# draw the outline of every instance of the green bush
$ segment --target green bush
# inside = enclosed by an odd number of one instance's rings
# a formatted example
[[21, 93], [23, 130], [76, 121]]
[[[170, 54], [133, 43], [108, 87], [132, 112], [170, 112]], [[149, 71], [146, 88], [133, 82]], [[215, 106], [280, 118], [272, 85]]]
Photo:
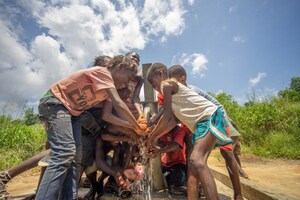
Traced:
[[21, 162], [40, 152], [44, 149], [46, 139], [46, 135], [43, 127], [41, 124], [29, 125], [31, 126], [25, 125], [24, 120], [13, 120], [10, 116], [0, 115], [0, 170], [4, 170]]
[[223, 93], [224, 94], [218, 94], [216, 97], [225, 108], [229, 116], [233, 119], [240, 131], [243, 143], [246, 147], [247, 151], [254, 154], [265, 157], [279, 158], [300, 159], [300, 102], [291, 101], [284, 98], [273, 98], [266, 100], [260, 101], [254, 98], [243, 106], [241, 106], [232, 100], [231, 96]]

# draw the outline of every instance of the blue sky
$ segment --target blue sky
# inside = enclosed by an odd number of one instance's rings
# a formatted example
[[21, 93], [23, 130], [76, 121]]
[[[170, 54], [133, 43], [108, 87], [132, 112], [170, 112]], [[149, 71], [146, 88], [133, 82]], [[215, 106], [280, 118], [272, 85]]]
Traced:
[[134, 50], [140, 54], [142, 63], [161, 62], [169, 66], [176, 64], [182, 64], [188, 72], [188, 82], [210, 92], [217, 93], [222, 91], [232, 95], [235, 100], [242, 104], [247, 101], [249, 96], [255, 91], [258, 97], [268, 97], [289, 86], [291, 78], [300, 75], [300, 1], [296, 0], [285, 1], [281, 0], [246, 0], [242, 1], [232, 0], [225, 1], [209, 0], [150, 0], [140, 1], [116, 0], [112, 1], [104, 0], [92, 0], [88, 1], [78, 0], [69, 1], [65, 0], [40, 1], [32, 0], [23, 1], [11, 0], [0, 0], [0, 45], [1, 49], [0, 58], [0, 105], [13, 110], [21, 108], [25, 105], [37, 107], [38, 100], [49, 87], [55, 82], [75, 71], [89, 66], [95, 56], [103, 54], [113, 55]]

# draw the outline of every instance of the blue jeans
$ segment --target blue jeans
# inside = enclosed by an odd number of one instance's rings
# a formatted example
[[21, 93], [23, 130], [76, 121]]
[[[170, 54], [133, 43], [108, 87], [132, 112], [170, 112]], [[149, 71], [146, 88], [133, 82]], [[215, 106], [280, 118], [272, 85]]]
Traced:
[[57, 98], [51, 97], [46, 97], [48, 98], [41, 99], [39, 107], [39, 114], [46, 127], [47, 136], [51, 149], [51, 156], [47, 170], [46, 170], [40, 185], [36, 196], [36, 200], [53, 200], [60, 199], [69, 200], [77, 198], [77, 188], [79, 176], [79, 171], [80, 169], [79, 164], [81, 160], [81, 132], [80, 117], [73, 117]]

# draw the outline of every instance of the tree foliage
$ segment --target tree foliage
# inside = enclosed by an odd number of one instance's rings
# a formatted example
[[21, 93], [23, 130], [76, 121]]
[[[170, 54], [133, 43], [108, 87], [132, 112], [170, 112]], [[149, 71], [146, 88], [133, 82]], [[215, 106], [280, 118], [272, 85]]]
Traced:
[[300, 102], [291, 101], [291, 99], [274, 97], [262, 100], [254, 96], [244, 105], [240, 105], [232, 99], [231, 95], [225, 93], [216, 94], [216, 99], [224, 106], [227, 113], [237, 126], [238, 129], [241, 134], [242, 143], [246, 146], [249, 152], [266, 157], [278, 157], [300, 159]]
[[286, 99], [293, 102], [300, 102], [300, 77], [293, 77], [291, 80], [290, 87], [287, 89], [279, 91], [279, 93], [278, 93], [281, 98]]
[[34, 112], [33, 108], [26, 108], [24, 114], [24, 118], [23, 120], [25, 125], [29, 125], [28, 126], [36, 124], [40, 122], [39, 119], [38, 115], [34, 113]]

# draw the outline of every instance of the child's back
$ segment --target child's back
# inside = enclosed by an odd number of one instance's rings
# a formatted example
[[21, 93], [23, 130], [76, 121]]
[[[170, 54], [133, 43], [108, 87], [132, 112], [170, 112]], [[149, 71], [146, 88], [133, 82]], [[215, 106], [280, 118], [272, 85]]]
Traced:
[[185, 86], [175, 80], [166, 80], [169, 81], [174, 81], [178, 86], [178, 92], [172, 95], [172, 110], [176, 117], [183, 123], [192, 131], [194, 132], [195, 131], [197, 122], [209, 117], [217, 110], [217, 106], [216, 106], [212, 103]]

